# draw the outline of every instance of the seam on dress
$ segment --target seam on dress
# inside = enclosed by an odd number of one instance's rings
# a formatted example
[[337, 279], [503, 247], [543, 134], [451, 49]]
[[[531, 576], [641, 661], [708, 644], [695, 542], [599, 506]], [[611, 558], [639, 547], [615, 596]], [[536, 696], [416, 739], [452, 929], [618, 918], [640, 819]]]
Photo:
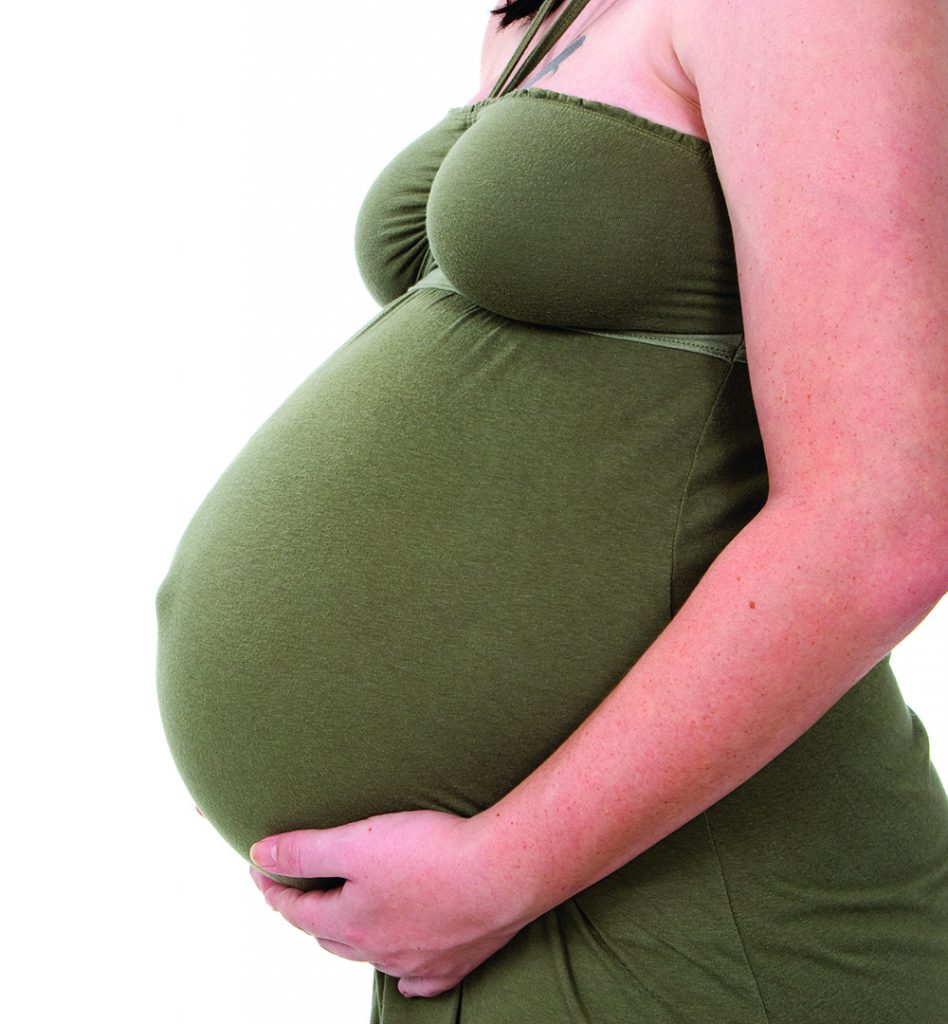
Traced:
[[[707, 163], [714, 164], [713, 155], [710, 148], [696, 148], [693, 144], [667, 136], [656, 131], [650, 126], [625, 120], [620, 114], [586, 105], [601, 102], [578, 97], [570, 97], [576, 100], [585, 101], [576, 105], [585, 106], [587, 112], [597, 117], [625, 124], [638, 134], [671, 146], [680, 152], [684, 151]], [[532, 93], [524, 89], [521, 95], [532, 95], [536, 98], [562, 101], [562, 97], [570, 95], [538, 87], [532, 87], [539, 91]], [[665, 126], [671, 131], [676, 131], [670, 126]], [[515, 90], [508, 95], [517, 95]]]
[[561, 910], [562, 906], [571, 905], [600, 947], [614, 963], [623, 971], [658, 1005], [662, 1002], [661, 998], [646, 982], [626, 961], [616, 950], [614, 946], [588, 915], [584, 909], [581, 901], [584, 893], [580, 892], [569, 899], [562, 905], [553, 909], [555, 913]]
[[[408, 288], [406, 293], [428, 289], [438, 290], [456, 294], [461, 294], [452, 285], [445, 283], [429, 281], [423, 279]], [[424, 276], [430, 278], [430, 274]]]
[[709, 407], [707, 415], [695, 442], [691, 460], [679, 500], [670, 554], [669, 591], [669, 621], [674, 617], [677, 611], [675, 604], [676, 597], [675, 586], [678, 573], [677, 555], [678, 545], [681, 534], [684, 509], [700, 451], [714, 413], [727, 387], [733, 373], [734, 362], [733, 359]]
[[744, 938], [738, 923], [722, 861], [715, 841], [710, 819], [710, 808], [704, 811], [702, 815], [711, 845], [718, 867], [728, 906], [729, 911], [740, 946], [742, 955], [749, 974], [753, 982], [763, 1016], [764, 1024], [771, 1024], [772, 1019], [768, 1011], [762, 995], [759, 983], [748, 956]]
[[621, 340], [625, 340], [668, 348], [699, 353], [721, 359], [729, 363], [740, 359], [743, 334], [703, 335], [650, 332], [628, 332], [575, 328], [570, 328], [573, 332]]
[[[743, 362], [743, 341], [732, 357], [731, 364], [716, 393], [695, 444], [689, 469], [681, 494], [672, 545], [671, 570], [669, 581], [669, 614], [672, 619], [676, 613], [675, 602], [675, 583], [677, 575], [677, 549], [682, 527], [683, 514], [699, 453], [713, 416], [732, 378], [735, 364], [739, 361]], [[742, 933], [737, 920], [723, 865], [711, 827], [710, 808], [701, 813], [718, 868], [730, 915], [748, 973], [753, 983], [765, 1024], [771, 1024], [771, 1018], [763, 999], [759, 983], [750, 962]]]
[[[743, 339], [743, 333], [718, 334], [706, 334], [638, 331], [614, 331], [602, 329], [565, 328], [573, 333], [650, 345], [670, 349], [692, 352], [720, 359], [726, 362], [745, 361]], [[428, 288], [461, 294], [436, 264], [422, 276], [407, 290], [412, 291]], [[549, 327], [554, 325], [535, 324], [540, 327]]]
[[[471, 126], [484, 108], [511, 97], [546, 99], [568, 106], [580, 107], [594, 116], [625, 125], [638, 134], [675, 148], [680, 152], [688, 153], [710, 165], [713, 169], [715, 165], [714, 157], [709, 142], [700, 147], [686, 140], [691, 137], [701, 144], [705, 141], [672, 127], [660, 124], [635, 113], [604, 102], [536, 86], [525, 89], [516, 88], [497, 97], [486, 97], [472, 104], [451, 108], [449, 112], [460, 112], [467, 118], [467, 127]], [[687, 138], [675, 138], [655, 129], [661, 129]]]

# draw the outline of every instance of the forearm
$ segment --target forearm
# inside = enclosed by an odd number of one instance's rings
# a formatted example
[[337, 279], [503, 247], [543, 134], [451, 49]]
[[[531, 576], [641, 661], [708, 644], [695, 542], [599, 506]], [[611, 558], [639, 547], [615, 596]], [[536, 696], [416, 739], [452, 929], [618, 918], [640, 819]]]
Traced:
[[895, 552], [897, 528], [859, 520], [840, 523], [826, 500], [824, 513], [807, 507], [770, 503], [723, 551], [669, 625], [596, 710], [544, 763], [504, 798], [471, 820], [488, 878], [503, 901], [512, 901], [524, 924], [620, 867], [740, 785], [800, 736], [924, 616], [939, 596], [939, 578], [926, 564], [924, 525]]

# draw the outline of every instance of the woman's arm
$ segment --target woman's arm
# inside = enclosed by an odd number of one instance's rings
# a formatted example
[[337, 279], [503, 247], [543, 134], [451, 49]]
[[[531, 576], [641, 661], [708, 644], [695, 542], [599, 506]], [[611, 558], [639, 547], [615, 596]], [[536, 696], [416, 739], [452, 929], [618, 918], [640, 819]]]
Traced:
[[680, 59], [697, 86], [734, 232], [750, 374], [768, 464], [770, 492], [765, 508], [721, 553], [671, 623], [601, 705], [550, 758], [498, 803], [471, 820], [504, 900], [511, 900], [525, 923], [613, 871], [733, 790], [794, 741], [924, 617], [945, 588], [948, 571], [946, 448], [948, 376], [948, 33], [945, 5], [934, 0], [875, 0], [857, 5], [779, 0], [703, 0], [690, 14]]

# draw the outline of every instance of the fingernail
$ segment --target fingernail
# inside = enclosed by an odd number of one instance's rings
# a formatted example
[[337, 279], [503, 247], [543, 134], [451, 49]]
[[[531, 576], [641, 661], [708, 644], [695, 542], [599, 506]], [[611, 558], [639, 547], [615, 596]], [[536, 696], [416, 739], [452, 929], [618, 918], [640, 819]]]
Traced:
[[264, 840], [256, 843], [251, 847], [250, 854], [250, 858], [257, 866], [265, 869], [273, 866], [272, 844]]

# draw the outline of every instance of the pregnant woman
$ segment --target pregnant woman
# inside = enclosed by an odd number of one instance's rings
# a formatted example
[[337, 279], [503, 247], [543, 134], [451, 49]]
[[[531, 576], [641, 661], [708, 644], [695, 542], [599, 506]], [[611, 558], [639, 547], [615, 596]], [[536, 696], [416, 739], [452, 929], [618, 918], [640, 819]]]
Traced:
[[948, 43], [944, 3], [928, 0], [811, 3], [807, 0], [518, 0], [492, 12], [484, 40], [482, 89], [398, 154], [374, 181], [357, 219], [359, 269], [382, 311], [333, 352], [245, 444], [194, 515], [159, 592], [159, 698], [170, 748], [186, 784], [209, 821], [246, 858], [269, 902], [334, 954], [375, 964], [375, 1024], [944, 1024], [948, 1016], [948, 808], [921, 723], [904, 703], [886, 655], [932, 608], [946, 584], [945, 401]]

